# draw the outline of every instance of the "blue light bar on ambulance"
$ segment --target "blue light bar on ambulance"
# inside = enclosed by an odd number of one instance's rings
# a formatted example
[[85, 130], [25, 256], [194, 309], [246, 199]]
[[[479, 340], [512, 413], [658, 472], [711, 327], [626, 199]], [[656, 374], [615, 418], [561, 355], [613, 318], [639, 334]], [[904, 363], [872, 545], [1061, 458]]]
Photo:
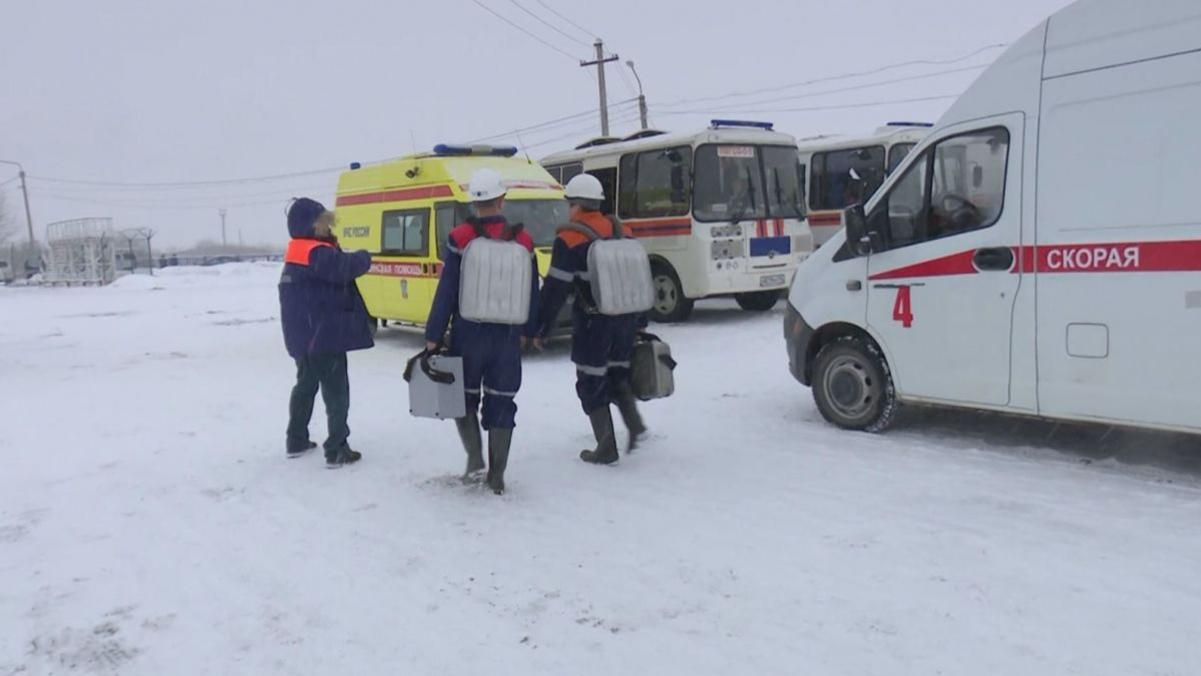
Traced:
[[715, 119], [711, 121], [711, 128], [728, 127], [733, 127], [754, 128], [766, 130], [773, 130], [774, 124], [769, 122], [719, 119]]
[[517, 154], [518, 148], [510, 146], [470, 145], [438, 144], [433, 149], [434, 154], [438, 156], [482, 156], [511, 157]]
[[886, 126], [894, 127], [924, 127], [928, 128], [933, 127], [933, 123], [923, 122], [897, 121], [891, 121], [886, 124]]

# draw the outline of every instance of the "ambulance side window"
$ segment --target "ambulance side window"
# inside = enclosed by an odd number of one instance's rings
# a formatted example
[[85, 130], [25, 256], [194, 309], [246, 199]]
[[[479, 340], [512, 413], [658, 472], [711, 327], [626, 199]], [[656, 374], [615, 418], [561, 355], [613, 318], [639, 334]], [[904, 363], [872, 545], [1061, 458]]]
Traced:
[[1005, 128], [993, 128], [966, 133], [945, 139], [926, 151], [913, 163], [868, 216], [868, 228], [882, 235], [887, 248], [892, 249], [990, 227], [999, 220], [1004, 202], [1008, 156], [1009, 134]]
[[381, 255], [426, 256], [429, 250], [429, 209], [384, 212], [383, 218]]
[[458, 203], [451, 202], [435, 205], [435, 226], [438, 256], [440, 260], [445, 260], [447, 253], [446, 249], [451, 231], [466, 219], [461, 217], [462, 211]]

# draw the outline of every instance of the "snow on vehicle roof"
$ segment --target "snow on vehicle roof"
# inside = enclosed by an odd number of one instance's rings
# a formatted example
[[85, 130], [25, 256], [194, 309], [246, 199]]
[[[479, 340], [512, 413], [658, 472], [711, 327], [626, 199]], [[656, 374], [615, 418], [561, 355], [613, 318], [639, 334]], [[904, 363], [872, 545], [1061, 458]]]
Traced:
[[663, 133], [645, 138], [603, 144], [582, 149], [563, 151], [546, 156], [540, 161], [544, 165], [562, 163], [657, 148], [686, 145], [694, 146], [706, 143], [737, 143], [763, 145], [795, 145], [795, 137], [785, 133], [752, 128], [707, 128], [701, 131], [688, 133], [676, 132]]
[[929, 133], [930, 127], [924, 126], [887, 126], [879, 128], [873, 133], [861, 135], [831, 135], [812, 137], [799, 140], [798, 147], [802, 153], [807, 153], [884, 144], [891, 145], [901, 143], [917, 143]]

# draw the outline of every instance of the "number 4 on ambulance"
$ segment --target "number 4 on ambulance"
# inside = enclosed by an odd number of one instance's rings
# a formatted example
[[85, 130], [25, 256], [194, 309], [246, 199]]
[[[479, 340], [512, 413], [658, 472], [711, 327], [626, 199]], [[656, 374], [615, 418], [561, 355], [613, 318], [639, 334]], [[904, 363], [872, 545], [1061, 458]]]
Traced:
[[893, 319], [902, 324], [903, 328], [911, 328], [913, 324], [914, 318], [912, 307], [911, 287], [907, 286], [902, 286], [897, 288], [897, 294], [893, 311]]

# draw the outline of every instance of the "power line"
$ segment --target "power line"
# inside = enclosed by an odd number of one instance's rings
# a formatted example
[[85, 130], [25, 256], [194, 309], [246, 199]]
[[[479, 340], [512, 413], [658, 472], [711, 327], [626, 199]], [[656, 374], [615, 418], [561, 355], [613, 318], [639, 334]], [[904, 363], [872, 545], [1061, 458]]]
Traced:
[[944, 95], [890, 100], [884, 100], [847, 104], [793, 108], [767, 109], [747, 109], [691, 110], [661, 111], [657, 114], [668, 116], [691, 115], [691, 114], [702, 115], [716, 113], [782, 113], [822, 111], [874, 107], [897, 104], [923, 102], [958, 98], [959, 94]]
[[[594, 129], [594, 125], [588, 125], [590, 126], [577, 129], [561, 135], [541, 140], [537, 143], [527, 145], [522, 149], [527, 150], [544, 146], [571, 138], [579, 138], [582, 134], [586, 134], [589, 130]], [[639, 120], [638, 113], [621, 115], [613, 121], [616, 124], [622, 124]]]
[[28, 179], [49, 183], [96, 186], [101, 187], [160, 188], [186, 188], [272, 181], [331, 173], [342, 171], [345, 167], [340, 166], [322, 169], [263, 176], [228, 179], [197, 181], [156, 182], [130, 182], [102, 181], [59, 178], [29, 175]]
[[[468, 141], [468, 143], [480, 143], [486, 141], [500, 139], [513, 136], [517, 134], [536, 133], [586, 117], [592, 116], [596, 114], [595, 108], [557, 118], [533, 125], [491, 135]], [[610, 106], [610, 110], [617, 110], [635, 103], [636, 99], [632, 98], [616, 102]]]
[[525, 7], [517, 2], [517, 0], [509, 0], [513, 5], [536, 20], [568, 39], [572, 41], [585, 46], [589, 46], [589, 43], [574, 37]]
[[950, 65], [968, 60], [988, 51], [1004, 47], [1006, 43], [997, 43], [982, 47], [962, 56], [944, 60], [922, 59], [890, 64], [867, 70], [817, 78], [776, 86], [738, 92], [732, 92], [721, 95], [678, 100], [661, 105], [667, 106], [674, 106], [750, 96], [758, 94], [771, 93], [826, 82], [863, 77], [901, 68], [923, 65]]
[[39, 196], [50, 200], [83, 203], [124, 209], [145, 210], [208, 210], [226, 207], [244, 207], [261, 206], [285, 203], [292, 195], [273, 199], [242, 202], [216, 201], [212, 203], [168, 203], [104, 200], [106, 199], [75, 196], [65, 196], [52, 193], [38, 192]]
[[542, 0], [536, 0], [537, 3], [563, 21], [572, 26], [590, 38], [595, 38], [595, 34], [576, 23], [559, 12]]
[[978, 70], [987, 67], [982, 65], [947, 70], [931, 73], [845, 87], [782, 97], [737, 103], [733, 103], [713, 109], [709, 112], [721, 112], [725, 109], [740, 109], [749, 106], [755, 106], [824, 96], [832, 94], [858, 91], [907, 82]]
[[547, 47], [569, 58], [573, 61], [580, 61], [577, 57], [545, 40], [537, 35], [490, 8], [479, 0], [472, 0], [473, 3], [507, 24], [523, 33]]

